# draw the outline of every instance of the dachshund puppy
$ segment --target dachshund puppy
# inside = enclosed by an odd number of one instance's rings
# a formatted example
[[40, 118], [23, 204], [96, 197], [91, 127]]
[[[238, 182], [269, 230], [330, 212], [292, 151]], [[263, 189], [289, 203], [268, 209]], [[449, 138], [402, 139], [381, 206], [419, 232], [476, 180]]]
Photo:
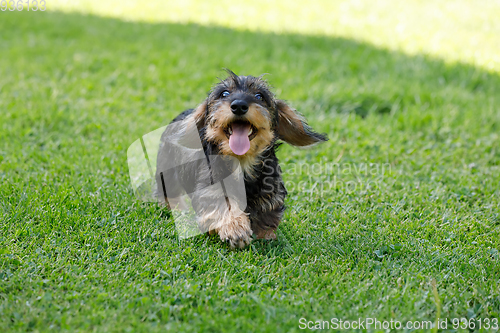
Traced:
[[[276, 150], [282, 141], [301, 148], [329, 140], [325, 134], [319, 134], [309, 127], [304, 118], [282, 100], [276, 99], [263, 77], [239, 76], [227, 69], [229, 75], [212, 89], [205, 100], [197, 108], [184, 111], [171, 122], [183, 131], [165, 131], [161, 138], [156, 167], [157, 195], [172, 206], [173, 199], [183, 191], [198, 194], [190, 197], [196, 212], [198, 226], [202, 232], [217, 233], [223, 241], [227, 241], [231, 247], [243, 248], [251, 242], [253, 233], [257, 239], [276, 239], [275, 231], [279, 224], [285, 209], [284, 201], [287, 194], [276, 155]], [[228, 199], [228, 189], [223, 186], [212, 186], [234, 171], [237, 166], [242, 171], [246, 202]], [[173, 170], [168, 164], [172, 157], [181, 153], [185, 156], [192, 153], [194, 157], [185, 159], [182, 166]], [[177, 138], [194, 132], [201, 143], [198, 150], [192, 139]], [[183, 141], [183, 150], [179, 152], [178, 143]]]

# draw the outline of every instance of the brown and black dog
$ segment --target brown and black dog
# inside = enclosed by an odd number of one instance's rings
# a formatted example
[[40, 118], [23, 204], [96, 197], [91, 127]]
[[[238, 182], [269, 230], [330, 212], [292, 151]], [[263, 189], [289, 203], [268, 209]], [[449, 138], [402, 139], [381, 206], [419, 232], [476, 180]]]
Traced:
[[[201, 196], [192, 202], [197, 206], [199, 228], [204, 232], [217, 233], [223, 241], [228, 241], [231, 247], [244, 247], [251, 242], [252, 234], [261, 239], [276, 239], [275, 233], [285, 209], [284, 201], [287, 194], [276, 155], [276, 150], [282, 141], [300, 147], [308, 146], [329, 140], [325, 134], [319, 134], [309, 127], [305, 119], [283, 101], [276, 98], [262, 77], [238, 76], [227, 69], [229, 75], [212, 89], [204, 102], [194, 109], [186, 110], [174, 119], [171, 123], [182, 122], [196, 124], [204, 153], [207, 157], [216, 155], [224, 157], [231, 156], [226, 161], [237, 159], [243, 172], [246, 195], [246, 207], [240, 208], [238, 204], [224, 205], [215, 204], [213, 198], [221, 194], [208, 189], [208, 185], [217, 180], [210, 167], [203, 170], [199, 166], [189, 171], [193, 188], [187, 189], [188, 193], [197, 189]], [[165, 132], [162, 137], [158, 154], [156, 176], [158, 187], [157, 191], [163, 200], [167, 200], [164, 181], [175, 182], [183, 175], [171, 172], [169, 177], [164, 175], [165, 164], [172, 152], [168, 146], [168, 136]]]

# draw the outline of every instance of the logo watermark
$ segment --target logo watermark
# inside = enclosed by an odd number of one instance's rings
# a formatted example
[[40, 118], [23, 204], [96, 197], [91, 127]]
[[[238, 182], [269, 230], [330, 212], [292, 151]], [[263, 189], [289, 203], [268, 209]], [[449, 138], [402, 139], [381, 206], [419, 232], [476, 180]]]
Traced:
[[[321, 197], [330, 196], [335, 191], [339, 191], [343, 193], [362, 193], [379, 188], [383, 182], [385, 177], [392, 174], [392, 165], [389, 163], [343, 163], [324, 161], [323, 162], [309, 163], [302, 162], [298, 163], [287, 163], [277, 170], [273, 169], [272, 165], [264, 163], [263, 173], [269, 176], [269, 182], [264, 179], [265, 186], [263, 190], [271, 192], [274, 190], [272, 186], [272, 175], [276, 172], [281, 173], [285, 181], [285, 186], [289, 192], [296, 192], [313, 196]], [[294, 178], [299, 180], [293, 181]]]
[[191, 237], [208, 231], [208, 224], [204, 221], [209, 221], [212, 215], [214, 220], [222, 212], [231, 211], [231, 207], [236, 207], [243, 212], [247, 205], [244, 177], [239, 161], [235, 157], [205, 154], [194, 120], [186, 120], [181, 122], [175, 122], [151, 132], [132, 143], [127, 152], [127, 156], [131, 183], [135, 196], [146, 202], [158, 202], [169, 206], [175, 223], [177, 232], [180, 239]]
[[469, 318], [455, 318], [451, 319], [443, 318], [438, 318], [434, 321], [428, 320], [402, 321], [395, 319], [383, 320], [367, 317], [369, 318], [359, 318], [355, 320], [344, 320], [337, 318], [332, 318], [329, 320], [310, 320], [303, 318], [299, 318], [299, 329], [318, 330], [347, 330], [356, 329], [403, 330], [424, 330], [428, 331], [434, 328], [444, 330], [451, 329], [455, 330], [460, 329], [466, 330], [483, 329], [490, 330], [488, 329], [498, 330], [499, 326], [499, 322], [498, 318]]
[[30, 11], [46, 11], [46, 1], [42, 0], [20, 0], [16, 1], [12, 0], [8, 1], [6, 0], [2, 0], [0, 3], [0, 11], [24, 11], [22, 10]]

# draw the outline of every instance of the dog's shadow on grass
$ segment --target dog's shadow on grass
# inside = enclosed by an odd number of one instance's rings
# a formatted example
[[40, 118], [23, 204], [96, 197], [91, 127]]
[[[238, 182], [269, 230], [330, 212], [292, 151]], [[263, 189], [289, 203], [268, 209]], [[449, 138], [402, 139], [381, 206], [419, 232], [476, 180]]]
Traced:
[[258, 253], [263, 256], [270, 257], [279, 257], [284, 259], [288, 258], [293, 254], [293, 250], [290, 247], [288, 243], [284, 240], [278, 238], [277, 240], [264, 240], [260, 239], [258, 240], [254, 240], [250, 245], [252, 251]]
[[214, 234], [210, 235], [208, 233], [204, 233], [185, 240], [181, 240], [180, 242], [187, 242], [197, 247], [202, 247], [207, 246], [216, 247], [224, 251], [237, 253], [240, 252], [253, 252], [268, 257], [278, 257], [287, 258], [294, 252], [287, 241], [279, 239], [275, 240], [253, 239], [251, 243], [244, 248], [231, 248], [227, 242], [223, 242], [218, 235]]

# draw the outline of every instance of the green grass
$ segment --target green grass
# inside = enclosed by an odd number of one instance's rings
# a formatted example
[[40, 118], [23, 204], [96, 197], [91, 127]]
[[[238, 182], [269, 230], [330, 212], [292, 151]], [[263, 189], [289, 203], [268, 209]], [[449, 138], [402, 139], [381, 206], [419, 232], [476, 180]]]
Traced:
[[[498, 318], [500, 314], [500, 134], [500, 78], [496, 68], [486, 69], [496, 55], [488, 51], [492, 44], [478, 51], [485, 60], [477, 66], [465, 60], [447, 61], [424, 52], [413, 54], [346, 37], [267, 31], [249, 31], [188, 23], [124, 21], [114, 18], [64, 12], [0, 12], [0, 328], [6, 331], [142, 331], [299, 332], [299, 320], [376, 318], [380, 320], [435, 320], [439, 311], [442, 318]], [[266, 74], [276, 93], [305, 114], [314, 128], [330, 135], [330, 142], [306, 151], [285, 146], [278, 152], [290, 190], [285, 217], [278, 231], [279, 240], [272, 242], [256, 241], [246, 250], [231, 251], [214, 237], [201, 236], [178, 242], [173, 223], [158, 206], [135, 201], [130, 187], [126, 158], [127, 147], [142, 135], [167, 123], [179, 112], [200, 103], [225, 66], [240, 74]], [[331, 168], [310, 175], [303, 163]], [[432, 292], [435, 280], [439, 302]], [[496, 25], [494, 11], [488, 19]]]

